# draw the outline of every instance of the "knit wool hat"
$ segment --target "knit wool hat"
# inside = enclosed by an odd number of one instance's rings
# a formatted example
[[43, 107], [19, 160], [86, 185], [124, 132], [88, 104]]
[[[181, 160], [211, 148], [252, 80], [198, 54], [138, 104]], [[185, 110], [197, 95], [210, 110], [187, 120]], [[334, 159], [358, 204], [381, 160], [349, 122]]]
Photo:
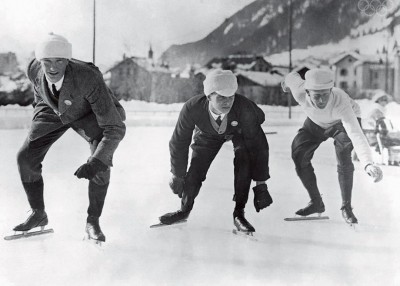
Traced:
[[44, 58], [62, 58], [71, 59], [72, 55], [72, 46], [65, 37], [53, 33], [49, 33], [49, 34], [42, 42], [38, 44], [35, 50], [35, 56], [38, 61]]
[[312, 69], [308, 71], [307, 71], [305, 75], [305, 81], [304, 88], [308, 90], [318, 90], [329, 89], [333, 87], [334, 85], [334, 78], [333, 74], [330, 70], [324, 69]]
[[208, 73], [203, 83], [204, 87], [204, 94], [207, 96], [214, 92], [216, 92], [224, 97], [228, 97], [233, 96], [238, 88], [237, 77], [229, 70], [225, 70], [217, 69]]
[[382, 90], [379, 90], [372, 98], [371, 100], [376, 103], [382, 98], [387, 98], [385, 99], [389, 100], [390, 96]]

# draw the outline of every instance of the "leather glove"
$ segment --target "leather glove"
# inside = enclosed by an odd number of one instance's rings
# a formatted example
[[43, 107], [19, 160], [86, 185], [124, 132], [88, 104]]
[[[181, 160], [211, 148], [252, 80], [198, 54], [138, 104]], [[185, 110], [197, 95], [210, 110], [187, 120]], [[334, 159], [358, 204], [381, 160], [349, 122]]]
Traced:
[[76, 176], [79, 178], [84, 178], [90, 180], [94, 178], [97, 173], [106, 171], [109, 167], [106, 165], [101, 161], [93, 157], [88, 160], [88, 162], [79, 167], [74, 174]]
[[169, 185], [174, 194], [176, 194], [180, 197], [178, 198], [182, 198], [182, 194], [184, 190], [184, 186], [185, 180], [184, 178], [173, 175], [172, 176], [170, 180]]
[[260, 185], [253, 187], [254, 195], [254, 205], [257, 212], [261, 211], [260, 210], [265, 208], [272, 204], [273, 201], [268, 191], [268, 188], [266, 184], [260, 184]]
[[379, 182], [383, 177], [383, 173], [381, 169], [377, 166], [373, 164], [367, 164], [365, 168], [366, 173], [374, 179], [374, 182]]

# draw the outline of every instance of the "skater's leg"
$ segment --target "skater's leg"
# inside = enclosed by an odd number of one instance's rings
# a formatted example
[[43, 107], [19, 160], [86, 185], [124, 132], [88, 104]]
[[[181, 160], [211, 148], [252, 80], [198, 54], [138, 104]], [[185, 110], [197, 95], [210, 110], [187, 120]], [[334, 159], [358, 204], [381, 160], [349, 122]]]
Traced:
[[[106, 171], [98, 173], [89, 183], [88, 190], [89, 202], [89, 206], [87, 212], [88, 213], [86, 230], [90, 238], [101, 241], [105, 241], [105, 237], [101, 230], [99, 223], [99, 219], [102, 213], [107, 192], [109, 186], [110, 176], [110, 167]], [[96, 140], [90, 143], [91, 154], [94, 153], [98, 145], [99, 141]]]
[[195, 199], [199, 193], [201, 187], [206, 177], [209, 167], [223, 144], [223, 141], [218, 140], [206, 139], [197, 137], [191, 147], [193, 151], [189, 169], [185, 178], [185, 185], [181, 201], [181, 208], [179, 211], [165, 214], [160, 217], [160, 222], [164, 224], [172, 224], [183, 219], [187, 219], [193, 207]]
[[352, 211], [351, 203], [352, 199], [353, 177], [354, 175], [354, 166], [351, 157], [351, 153], [353, 149], [352, 142], [342, 127], [343, 129], [339, 128], [340, 132], [337, 132], [334, 137], [334, 142], [336, 154], [337, 161], [338, 165], [337, 166], [338, 178], [341, 191], [342, 201], [342, 212], [345, 220], [351, 223], [357, 223], [357, 220]]
[[17, 154], [17, 162], [21, 179], [29, 204], [32, 209], [32, 213], [25, 222], [15, 227], [14, 230], [19, 231], [26, 231], [38, 226], [43, 226], [48, 224], [47, 214], [44, 210], [45, 208], [43, 194], [44, 185], [42, 175], [42, 162], [52, 144], [64, 134], [68, 127], [63, 127], [35, 140], [31, 140], [27, 138]]

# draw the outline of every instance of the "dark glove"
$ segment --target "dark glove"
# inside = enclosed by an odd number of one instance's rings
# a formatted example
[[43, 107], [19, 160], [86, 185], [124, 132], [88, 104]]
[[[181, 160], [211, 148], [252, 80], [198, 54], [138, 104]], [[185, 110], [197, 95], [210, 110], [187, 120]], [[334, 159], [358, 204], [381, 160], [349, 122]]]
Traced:
[[176, 194], [180, 197], [178, 198], [182, 198], [182, 194], [184, 190], [184, 185], [185, 179], [177, 176], [173, 175], [170, 180], [169, 185], [174, 194]]
[[272, 204], [273, 201], [268, 191], [268, 188], [266, 184], [261, 184], [253, 188], [254, 192], [254, 205], [257, 212], [261, 211], [260, 210], [265, 208]]
[[106, 171], [109, 167], [99, 160], [93, 157], [88, 160], [88, 162], [79, 167], [74, 174], [76, 176], [79, 178], [85, 178], [89, 180], [93, 179], [97, 173]]

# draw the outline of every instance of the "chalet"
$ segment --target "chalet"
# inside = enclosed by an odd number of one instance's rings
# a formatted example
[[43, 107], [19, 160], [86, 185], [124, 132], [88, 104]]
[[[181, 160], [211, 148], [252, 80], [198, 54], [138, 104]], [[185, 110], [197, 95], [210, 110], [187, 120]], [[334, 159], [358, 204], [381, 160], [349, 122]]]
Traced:
[[271, 71], [272, 65], [268, 62], [262, 56], [248, 55], [231, 55], [226, 57], [214, 58], [207, 63], [206, 66], [209, 69], [221, 68], [222, 69], [228, 69], [233, 71], [238, 70], [253, 71], [264, 72]]
[[202, 91], [202, 82], [204, 78], [201, 74], [197, 75], [193, 74], [191, 78], [182, 78], [178, 77], [170, 70], [168, 66], [163, 64], [159, 65], [154, 62], [152, 50], [150, 49], [148, 57], [123, 57], [122, 61], [118, 63], [107, 71], [105, 77], [110, 88], [119, 99], [130, 100], [134, 99], [151, 102], [166, 103], [184, 102], [194, 95]]

